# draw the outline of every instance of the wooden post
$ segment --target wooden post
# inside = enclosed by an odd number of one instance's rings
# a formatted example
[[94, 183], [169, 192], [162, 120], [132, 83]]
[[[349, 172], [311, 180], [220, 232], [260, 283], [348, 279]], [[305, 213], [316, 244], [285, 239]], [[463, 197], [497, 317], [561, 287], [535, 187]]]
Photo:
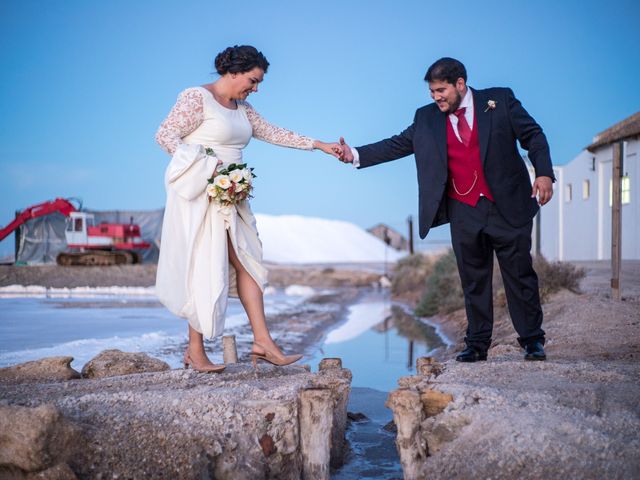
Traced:
[[332, 392], [327, 389], [305, 389], [300, 394], [299, 422], [300, 434], [300, 444], [302, 456], [303, 468], [302, 479], [307, 480], [330, 480], [330, 453], [331, 433], [333, 418], [333, 401]]
[[408, 240], [409, 254], [412, 255], [414, 254], [414, 249], [413, 228], [413, 221], [412, 216], [409, 216], [407, 220], [408, 224]]
[[235, 335], [229, 335], [227, 336], [223, 336], [222, 340], [223, 348], [223, 360], [224, 364], [238, 363], [237, 351], [236, 346]]
[[622, 159], [623, 153], [622, 142], [618, 142], [613, 145], [613, 153], [612, 190], [612, 220], [611, 263], [612, 276], [611, 280], [612, 298], [617, 301], [621, 301], [620, 284], [621, 250], [621, 230], [622, 226], [621, 217], [621, 193], [622, 171]]
[[322, 371], [334, 369], [342, 369], [342, 362], [341, 358], [323, 358], [319, 364], [319, 371]]
[[390, 392], [385, 405], [393, 411], [394, 422], [397, 428], [396, 445], [400, 459], [405, 480], [416, 480], [428, 478], [425, 471], [425, 462], [428, 455], [428, 447], [422, 436], [421, 426], [424, 416], [420, 395], [417, 391], [406, 389], [401, 389]]
[[342, 362], [340, 358], [323, 358], [319, 365], [319, 375], [315, 377], [311, 385], [316, 388], [324, 388], [328, 389], [332, 392], [333, 406], [333, 417], [331, 431], [330, 456], [330, 466], [335, 469], [343, 465], [345, 458], [345, 433], [347, 425], [347, 409], [351, 387], [350, 386], [352, 376], [351, 372], [347, 369], [342, 368]]

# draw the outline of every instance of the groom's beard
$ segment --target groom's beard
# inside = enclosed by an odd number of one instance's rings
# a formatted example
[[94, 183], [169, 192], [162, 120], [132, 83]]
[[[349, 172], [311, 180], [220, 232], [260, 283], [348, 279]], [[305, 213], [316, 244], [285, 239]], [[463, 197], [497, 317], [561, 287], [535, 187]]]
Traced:
[[455, 112], [459, 107], [462, 101], [462, 97], [460, 93], [457, 90], [455, 93], [456, 96], [455, 99], [452, 103], [449, 104], [449, 108], [443, 113], [447, 114], [451, 114]]

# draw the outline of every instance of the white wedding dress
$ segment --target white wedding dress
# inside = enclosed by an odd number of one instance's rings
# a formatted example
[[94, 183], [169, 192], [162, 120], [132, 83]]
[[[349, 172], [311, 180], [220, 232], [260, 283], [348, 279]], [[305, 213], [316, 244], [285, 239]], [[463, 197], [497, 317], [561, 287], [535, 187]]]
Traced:
[[[228, 259], [227, 235], [241, 263], [263, 291], [267, 283], [267, 272], [262, 263], [262, 247], [256, 228], [255, 219], [247, 200], [237, 205], [223, 207], [215, 202], [209, 202], [205, 190], [207, 178], [211, 176], [218, 160], [225, 166], [231, 163], [244, 163], [242, 150], [253, 137], [278, 145], [308, 150], [314, 149], [312, 139], [269, 124], [246, 102], [237, 102], [237, 109], [229, 109], [219, 104], [210, 91], [202, 87], [193, 87], [181, 92], [176, 103], [156, 134], [156, 141], [173, 157], [164, 177], [167, 193], [156, 282], [156, 293], [161, 302], [173, 313], [188, 320], [191, 326], [206, 337], [211, 338], [222, 334], [228, 295], [237, 296], [235, 271]], [[207, 156], [204, 150], [208, 147], [213, 149], [215, 157]]]

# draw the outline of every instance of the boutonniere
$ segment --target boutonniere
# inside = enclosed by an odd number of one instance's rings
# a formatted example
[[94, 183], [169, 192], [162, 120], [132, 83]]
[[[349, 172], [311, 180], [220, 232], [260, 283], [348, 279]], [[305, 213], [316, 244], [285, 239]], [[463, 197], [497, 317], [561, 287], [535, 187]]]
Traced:
[[487, 102], [487, 106], [484, 112], [495, 109], [497, 104], [497, 101], [493, 100], [488, 100]]

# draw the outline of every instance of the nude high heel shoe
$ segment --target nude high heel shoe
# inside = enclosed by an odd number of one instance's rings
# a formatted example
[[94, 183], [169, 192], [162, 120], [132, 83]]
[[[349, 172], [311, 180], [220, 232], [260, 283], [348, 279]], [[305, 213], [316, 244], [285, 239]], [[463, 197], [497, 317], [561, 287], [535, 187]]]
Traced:
[[[300, 354], [288, 355], [279, 354], [268, 350], [263, 346], [255, 341], [251, 353], [251, 358], [254, 369], [257, 365], [257, 360], [260, 359], [277, 366], [285, 366], [296, 362], [301, 359], [303, 355]], [[255, 351], [256, 346], [263, 351], [261, 353]]]
[[219, 373], [223, 371], [226, 367], [225, 365], [219, 365], [211, 364], [203, 366], [196, 366], [191, 359], [188, 349], [186, 349], [183, 358], [184, 368], [188, 369], [189, 365], [194, 370], [201, 373]]

